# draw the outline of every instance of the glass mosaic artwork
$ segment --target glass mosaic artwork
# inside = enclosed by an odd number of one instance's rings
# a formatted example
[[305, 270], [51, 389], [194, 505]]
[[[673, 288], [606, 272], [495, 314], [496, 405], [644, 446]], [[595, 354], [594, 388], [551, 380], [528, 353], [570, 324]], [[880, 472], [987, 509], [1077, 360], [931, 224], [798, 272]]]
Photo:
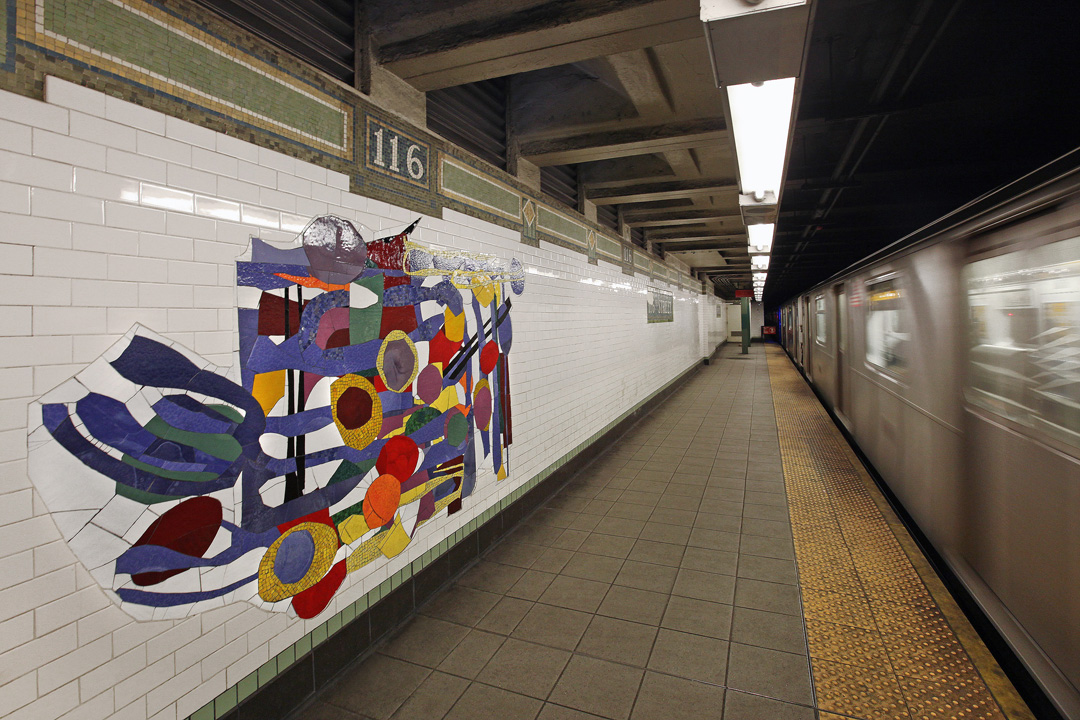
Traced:
[[[130, 615], [139, 619], [181, 617], [240, 600], [311, 619], [323, 611], [351, 574], [363, 575], [404, 552], [425, 529], [457, 513], [476, 488], [478, 463], [487, 463], [497, 481], [507, 478], [512, 437], [508, 356], [512, 341], [510, 295], [524, 291], [524, 271], [519, 261], [428, 248], [409, 239], [416, 222], [395, 235], [369, 240], [346, 220], [327, 215], [313, 220], [289, 248], [255, 240], [237, 267], [239, 363], [230, 373], [139, 325], [78, 375], [41, 398], [30, 435], [30, 477], [75, 555]], [[454, 527], [432, 529], [435, 543]]]

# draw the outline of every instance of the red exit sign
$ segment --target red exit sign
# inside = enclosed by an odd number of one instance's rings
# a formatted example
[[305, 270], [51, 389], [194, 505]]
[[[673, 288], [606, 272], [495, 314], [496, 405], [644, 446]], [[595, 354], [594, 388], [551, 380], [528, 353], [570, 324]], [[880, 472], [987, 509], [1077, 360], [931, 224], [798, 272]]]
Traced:
[[752, 290], [736, 290], [735, 298], [753, 298], [754, 294]]

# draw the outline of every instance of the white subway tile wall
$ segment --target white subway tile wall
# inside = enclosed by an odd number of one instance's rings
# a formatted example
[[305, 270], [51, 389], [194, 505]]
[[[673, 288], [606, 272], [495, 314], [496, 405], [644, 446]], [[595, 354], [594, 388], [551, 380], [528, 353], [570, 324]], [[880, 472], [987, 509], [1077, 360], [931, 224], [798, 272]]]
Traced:
[[[433, 245], [518, 258], [526, 268], [526, 293], [513, 299], [514, 346], [510, 358], [514, 429], [510, 479], [497, 483], [490, 474], [478, 476], [478, 490], [460, 514], [429, 525], [408, 551], [342, 590], [321, 617], [306, 622], [239, 603], [183, 620], [136, 623], [110, 601], [66, 546], [26, 475], [28, 408], [32, 400], [73, 375], [138, 323], [185, 345], [221, 367], [235, 365], [235, 261], [253, 237], [289, 242], [314, 214], [334, 213], [382, 235], [417, 218], [413, 212], [349, 193], [347, 176], [49, 77], [44, 103], [0, 91], [0, 329], [4, 350], [0, 358], [0, 715], [10, 720], [57, 718], [79, 706], [79, 717], [162, 718], [181, 720], [396, 572], [707, 355], [727, 334], [717, 299], [623, 272], [605, 261], [589, 266], [584, 255], [546, 244], [536, 249], [522, 243], [518, 233], [453, 211], [422, 219], [414, 239]], [[646, 290], [651, 283], [675, 293], [674, 323], [646, 324]]]

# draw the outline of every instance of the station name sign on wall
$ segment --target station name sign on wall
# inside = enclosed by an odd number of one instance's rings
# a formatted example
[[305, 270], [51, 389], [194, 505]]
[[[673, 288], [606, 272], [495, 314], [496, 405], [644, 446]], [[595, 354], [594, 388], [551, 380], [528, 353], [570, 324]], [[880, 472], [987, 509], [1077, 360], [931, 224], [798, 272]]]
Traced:
[[673, 314], [673, 293], [651, 287], [648, 289], [647, 304], [647, 323], [652, 323], [673, 322], [674, 319]]

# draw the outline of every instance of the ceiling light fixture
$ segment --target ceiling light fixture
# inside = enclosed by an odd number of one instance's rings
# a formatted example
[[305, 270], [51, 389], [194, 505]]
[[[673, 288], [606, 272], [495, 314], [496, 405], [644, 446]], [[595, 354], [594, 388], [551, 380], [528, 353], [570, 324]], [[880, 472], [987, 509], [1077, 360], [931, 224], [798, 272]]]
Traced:
[[738, 167], [741, 193], [753, 196], [757, 202], [765, 202], [771, 192], [774, 204], [780, 192], [790, 127], [796, 79], [792, 77], [768, 81], [727, 86], [727, 91]]
[[752, 224], [747, 227], [748, 239], [748, 249], [750, 254], [763, 253], [770, 253], [775, 231], [775, 224], [770, 223], [768, 224]]
[[763, 254], [761, 255], [755, 255], [751, 256], [751, 265], [753, 270], [767, 270], [769, 266], [770, 258], [769, 254]]

